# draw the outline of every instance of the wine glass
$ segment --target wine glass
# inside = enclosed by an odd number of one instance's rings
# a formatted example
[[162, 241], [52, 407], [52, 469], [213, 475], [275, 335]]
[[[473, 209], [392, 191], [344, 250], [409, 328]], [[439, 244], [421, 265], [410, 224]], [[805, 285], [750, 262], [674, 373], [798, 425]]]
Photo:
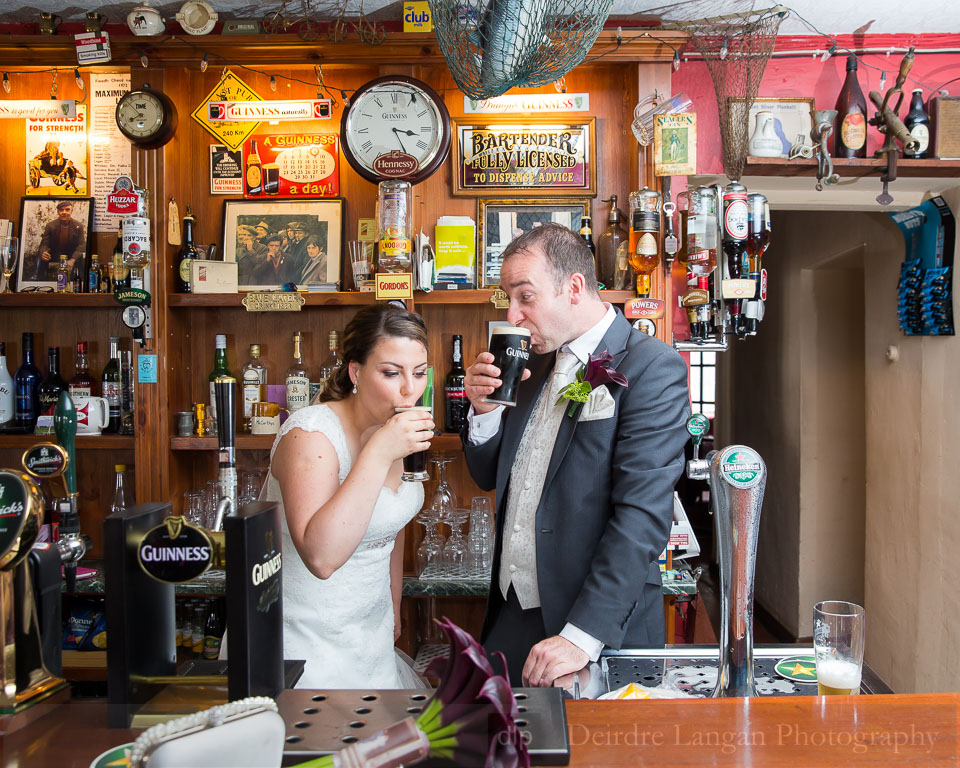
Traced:
[[416, 559], [416, 565], [418, 577], [430, 576], [429, 567], [437, 565], [441, 559], [444, 547], [443, 538], [438, 535], [438, 520], [431, 509], [423, 509], [416, 519], [419, 524], [423, 525], [425, 530], [423, 539], [417, 550]]
[[430, 507], [436, 511], [441, 522], [446, 522], [450, 512], [458, 507], [458, 500], [454, 491], [447, 481], [446, 476], [446, 465], [453, 461], [454, 457], [443, 454], [436, 453], [430, 455], [429, 460], [437, 466], [438, 485], [431, 499]]
[[7, 294], [13, 293], [11, 285], [19, 250], [19, 239], [16, 237], [0, 237], [0, 264], [2, 264], [2, 269], [4, 280], [4, 287], [2, 293]]
[[465, 509], [453, 509], [448, 513], [447, 521], [451, 528], [451, 533], [443, 549], [443, 562], [448, 576], [461, 577], [465, 576], [464, 563], [467, 549], [463, 534], [462, 527], [469, 517], [470, 511]]

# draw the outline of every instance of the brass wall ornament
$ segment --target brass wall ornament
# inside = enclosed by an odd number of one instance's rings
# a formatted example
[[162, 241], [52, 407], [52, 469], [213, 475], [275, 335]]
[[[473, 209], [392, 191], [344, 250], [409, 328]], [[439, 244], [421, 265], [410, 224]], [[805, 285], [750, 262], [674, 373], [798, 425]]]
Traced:
[[305, 298], [300, 293], [292, 292], [252, 292], [245, 295], [241, 302], [248, 312], [259, 312], [300, 311], [305, 302]]

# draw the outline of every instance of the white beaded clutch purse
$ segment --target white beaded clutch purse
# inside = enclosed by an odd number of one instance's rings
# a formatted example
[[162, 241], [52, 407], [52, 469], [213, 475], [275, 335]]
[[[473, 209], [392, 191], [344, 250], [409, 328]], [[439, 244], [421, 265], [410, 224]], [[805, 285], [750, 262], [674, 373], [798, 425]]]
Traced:
[[154, 726], [143, 732], [135, 741], [130, 752], [130, 768], [191, 768], [196, 765], [208, 768], [280, 768], [285, 734], [285, 723], [278, 713], [275, 700], [265, 697], [250, 697]]

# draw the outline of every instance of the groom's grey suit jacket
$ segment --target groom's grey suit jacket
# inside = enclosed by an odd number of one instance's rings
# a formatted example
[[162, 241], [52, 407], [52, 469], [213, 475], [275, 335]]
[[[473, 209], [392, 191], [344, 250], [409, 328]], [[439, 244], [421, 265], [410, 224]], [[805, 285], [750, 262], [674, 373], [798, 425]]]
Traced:
[[[611, 366], [628, 378], [628, 386], [606, 385], [617, 406], [610, 418], [579, 422], [581, 405], [561, 422], [536, 515], [536, 558], [542, 617], [547, 636], [557, 635], [568, 621], [613, 648], [662, 646], [664, 642], [663, 608], [658, 557], [667, 543], [673, 516], [673, 488], [684, 467], [685, 422], [690, 414], [686, 364], [671, 347], [632, 328], [620, 311], [593, 354], [606, 350], [614, 357]], [[497, 537], [490, 590], [498, 590], [505, 501], [511, 470], [525, 426], [554, 363], [555, 354], [530, 356], [531, 377], [520, 385], [517, 407], [505, 409], [498, 434], [482, 445], [472, 446], [464, 433], [464, 449], [469, 471], [480, 488], [497, 491]], [[488, 609], [482, 636], [486, 637], [494, 617]]]

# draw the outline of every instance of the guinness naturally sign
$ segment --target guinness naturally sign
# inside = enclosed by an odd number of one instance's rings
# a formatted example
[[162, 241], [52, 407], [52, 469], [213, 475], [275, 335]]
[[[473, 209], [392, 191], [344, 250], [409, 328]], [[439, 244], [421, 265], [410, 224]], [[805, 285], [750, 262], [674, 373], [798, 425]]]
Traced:
[[217, 548], [209, 533], [177, 516], [170, 516], [162, 524], [145, 533], [138, 546], [137, 553], [140, 566], [146, 573], [157, 581], [176, 584], [191, 581], [206, 572], [214, 562]]

